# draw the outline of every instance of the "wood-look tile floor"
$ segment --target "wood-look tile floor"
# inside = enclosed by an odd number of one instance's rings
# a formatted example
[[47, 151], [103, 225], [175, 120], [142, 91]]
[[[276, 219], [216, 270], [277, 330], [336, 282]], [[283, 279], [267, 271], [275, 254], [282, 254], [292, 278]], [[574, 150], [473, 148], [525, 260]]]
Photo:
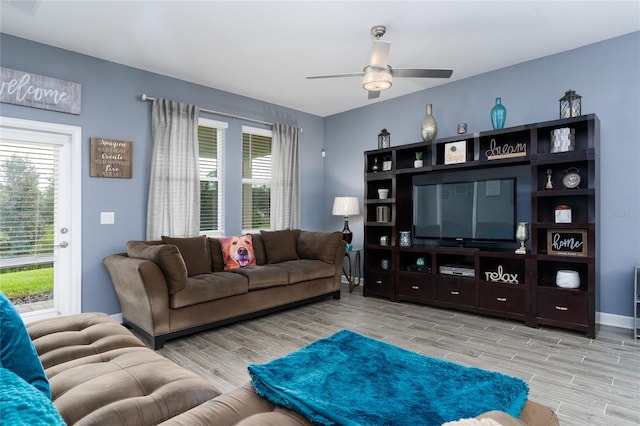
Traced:
[[362, 296], [362, 287], [355, 288], [352, 294], [343, 284], [342, 299], [330, 299], [167, 342], [158, 352], [204, 377], [222, 392], [228, 391], [248, 381], [247, 364], [262, 363], [281, 357], [321, 338], [327, 337], [344, 328], [423, 354], [519, 377], [529, 383], [531, 399], [549, 406], [556, 411], [563, 426], [607, 425], [640, 425], [640, 341], [634, 341], [631, 330], [601, 326], [595, 339], [589, 339], [580, 333], [549, 328], [529, 328], [518, 322], [407, 303], [395, 303], [384, 299]]

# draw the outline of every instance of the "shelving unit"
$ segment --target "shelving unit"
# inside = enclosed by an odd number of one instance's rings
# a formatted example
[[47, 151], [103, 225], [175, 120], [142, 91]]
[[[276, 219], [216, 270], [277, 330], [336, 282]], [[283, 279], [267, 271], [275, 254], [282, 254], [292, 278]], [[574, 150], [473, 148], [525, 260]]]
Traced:
[[640, 338], [640, 263], [634, 267], [634, 287], [635, 291], [634, 300], [634, 323], [633, 327], [634, 335], [634, 340]]
[[[428, 143], [421, 142], [365, 152], [364, 296], [381, 296], [396, 301], [408, 301], [510, 318], [522, 321], [529, 326], [548, 325], [581, 331], [590, 337], [595, 337], [595, 300], [598, 264], [598, 169], [599, 119], [593, 114], [578, 117], [526, 125], [441, 139]], [[473, 176], [485, 173], [512, 173], [515, 168], [524, 178], [518, 184], [518, 197], [527, 201], [518, 206], [518, 221], [529, 221], [531, 238], [527, 243], [530, 254], [524, 255], [514, 254], [517, 243], [510, 247], [481, 248], [477, 250], [462, 248], [415, 244], [410, 247], [401, 247], [399, 241], [400, 231], [412, 231], [412, 191], [414, 178], [424, 175], [437, 176], [454, 172]], [[575, 147], [572, 151], [551, 153], [551, 131], [568, 127], [575, 131]], [[445, 165], [447, 143], [465, 141], [465, 162]], [[580, 279], [579, 287], [574, 289], [559, 288], [555, 283], [558, 270], [576, 271]], [[440, 273], [440, 266], [447, 264], [470, 265], [474, 270], [473, 276], [454, 276]], [[562, 178], [568, 171], [577, 171], [582, 181], [577, 188], [565, 188]], [[556, 223], [555, 208], [562, 205], [571, 207], [571, 223]], [[380, 166], [384, 158], [391, 159], [391, 170], [373, 172], [372, 167], [376, 158]], [[389, 207], [389, 221], [378, 222], [377, 207]], [[386, 187], [390, 190], [389, 199], [380, 200], [376, 191]], [[414, 168], [415, 152], [422, 152], [423, 167]], [[417, 273], [415, 266], [419, 258], [424, 258], [424, 267]], [[390, 259], [390, 269], [382, 269], [382, 259]], [[389, 236], [389, 245], [380, 245], [381, 236]], [[516, 274], [518, 283], [508, 282]], [[553, 188], [548, 188], [548, 172]], [[636, 296], [636, 309], [640, 309], [640, 303]], [[502, 276], [502, 280], [490, 279]]]

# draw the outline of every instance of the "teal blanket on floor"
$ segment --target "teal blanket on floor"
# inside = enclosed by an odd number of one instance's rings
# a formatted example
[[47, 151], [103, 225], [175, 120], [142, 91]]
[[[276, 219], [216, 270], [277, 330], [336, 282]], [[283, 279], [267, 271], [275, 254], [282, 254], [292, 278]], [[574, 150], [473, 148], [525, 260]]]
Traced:
[[528, 385], [520, 379], [477, 368], [470, 368], [447, 361], [418, 354], [344, 329], [330, 337], [319, 340], [289, 355], [262, 365], [251, 364], [248, 368], [256, 392], [276, 404], [299, 412], [313, 422], [325, 425], [437, 425], [462, 418], [474, 417], [486, 411], [501, 410], [517, 418], [528, 397]]

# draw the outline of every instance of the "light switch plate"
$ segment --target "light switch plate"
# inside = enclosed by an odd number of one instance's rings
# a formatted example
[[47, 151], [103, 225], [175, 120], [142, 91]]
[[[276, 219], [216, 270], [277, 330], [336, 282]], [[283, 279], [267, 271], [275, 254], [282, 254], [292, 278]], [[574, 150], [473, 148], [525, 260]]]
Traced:
[[101, 224], [114, 224], [115, 222], [115, 213], [113, 212], [101, 212]]

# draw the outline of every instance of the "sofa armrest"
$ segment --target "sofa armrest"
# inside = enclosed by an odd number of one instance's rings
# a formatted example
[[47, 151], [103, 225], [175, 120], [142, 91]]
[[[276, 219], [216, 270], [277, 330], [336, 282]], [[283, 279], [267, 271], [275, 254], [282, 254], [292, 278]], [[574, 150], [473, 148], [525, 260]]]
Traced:
[[163, 335], [169, 333], [169, 289], [164, 275], [158, 265], [152, 261], [128, 257], [126, 254], [115, 254], [105, 258], [103, 261], [110, 275], [119, 300], [124, 321], [138, 327], [151, 336]]

